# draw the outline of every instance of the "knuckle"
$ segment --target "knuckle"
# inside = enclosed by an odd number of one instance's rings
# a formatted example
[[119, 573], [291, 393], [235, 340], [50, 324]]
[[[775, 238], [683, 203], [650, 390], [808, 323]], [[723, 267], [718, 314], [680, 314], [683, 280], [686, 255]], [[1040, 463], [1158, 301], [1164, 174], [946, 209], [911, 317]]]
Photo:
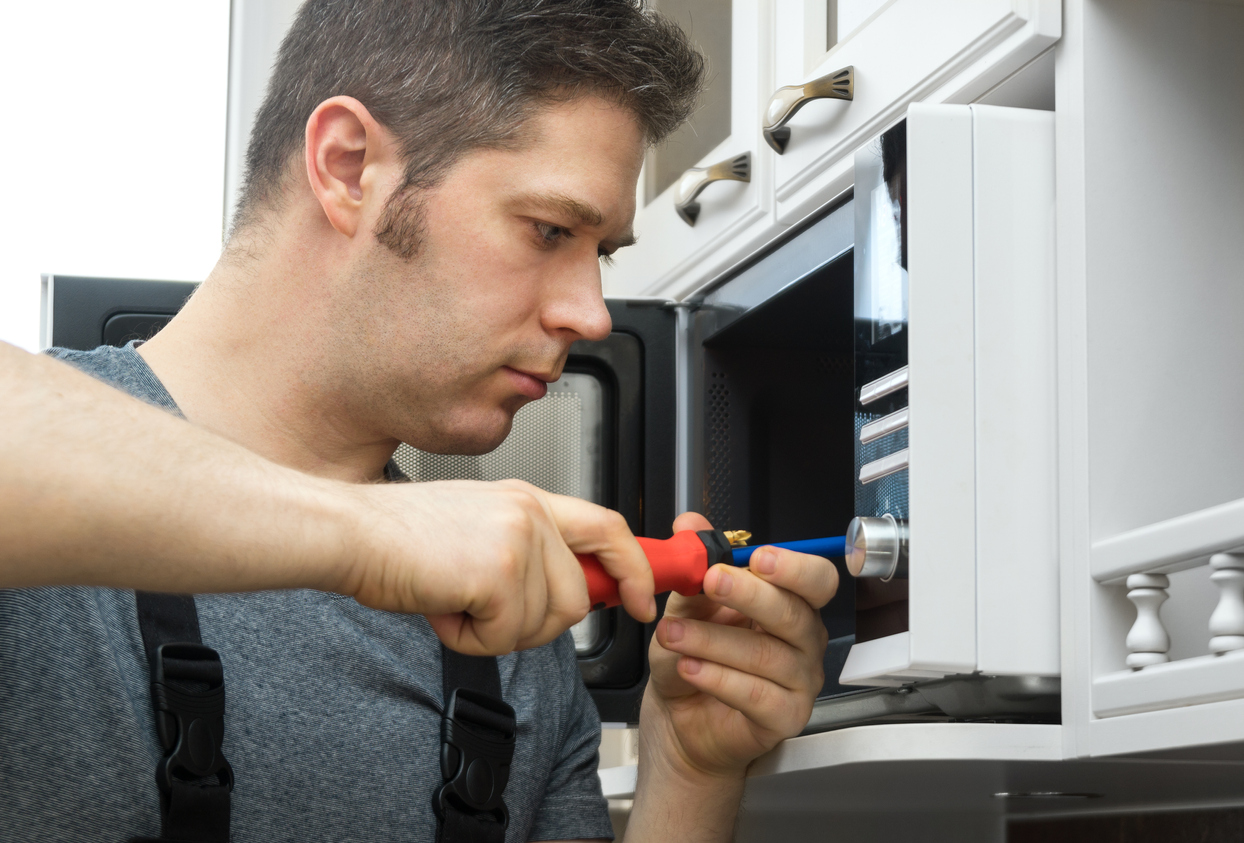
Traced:
[[630, 533], [629, 526], [625, 518], [621, 513], [614, 510], [604, 509], [602, 517], [602, 528], [607, 535], [626, 535]]
[[502, 522], [501, 526], [505, 534], [524, 543], [528, 542], [535, 535], [536, 514], [532, 508], [532, 497], [525, 495], [519, 495], [511, 498], [511, 504], [500, 517]]
[[497, 552], [495, 556], [496, 572], [504, 581], [511, 581], [520, 579], [524, 570], [523, 555], [516, 547], [509, 545], [504, 545]]
[[774, 639], [767, 635], [758, 635], [754, 647], [753, 662], [759, 675], [769, 676], [780, 663], [782, 658], [782, 654]]
[[786, 731], [786, 737], [792, 737], [800, 733], [807, 724], [811, 716], [812, 710], [812, 705], [810, 700], [800, 698], [798, 701], [792, 704], [789, 725]]
[[566, 628], [584, 620], [591, 610], [591, 604], [585, 593], [575, 596], [565, 607], [558, 612], [558, 619]]
[[544, 509], [537, 492], [533, 487], [532, 489], [517, 491], [515, 495], [517, 505], [520, 510], [532, 517], [543, 517]]
[[783, 601], [779, 616], [782, 627], [786, 629], [796, 629], [805, 624], [806, 618], [806, 614], [803, 606], [799, 605], [802, 601], [791, 599]]
[[751, 706], [758, 708], [768, 708], [767, 701], [770, 695], [768, 683], [753, 680], [748, 691], [748, 701]]

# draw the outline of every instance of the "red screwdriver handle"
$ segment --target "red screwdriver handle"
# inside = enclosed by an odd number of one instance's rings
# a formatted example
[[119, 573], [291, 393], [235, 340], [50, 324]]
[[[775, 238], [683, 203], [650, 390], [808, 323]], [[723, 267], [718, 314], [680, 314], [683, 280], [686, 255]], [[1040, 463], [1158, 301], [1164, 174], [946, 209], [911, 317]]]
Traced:
[[[688, 530], [679, 532], [669, 539], [661, 540], [638, 537], [638, 541], [648, 560], [654, 575], [655, 593], [674, 591], [687, 597], [700, 593], [704, 577], [708, 568], [708, 551], [702, 538], [694, 531]], [[587, 581], [590, 601], [594, 608], [603, 605], [610, 608], [621, 604], [617, 583], [606, 571], [594, 555], [576, 554]]]

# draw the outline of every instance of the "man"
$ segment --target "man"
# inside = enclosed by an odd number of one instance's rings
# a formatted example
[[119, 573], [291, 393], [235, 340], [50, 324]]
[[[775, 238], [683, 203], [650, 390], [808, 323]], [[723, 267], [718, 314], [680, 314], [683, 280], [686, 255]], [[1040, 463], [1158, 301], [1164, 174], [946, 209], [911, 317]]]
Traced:
[[[154, 561], [124, 559], [118, 568], [73, 555], [73, 535], [57, 544], [17, 531], [43, 564], [14, 564], [7, 585], [96, 584], [200, 592], [321, 588], [198, 597], [203, 640], [221, 653], [229, 690], [225, 752], [235, 771], [233, 839], [433, 839], [440, 704], [439, 643], [472, 654], [510, 654], [498, 659], [504, 696], [517, 712], [518, 738], [507, 797], [510, 840], [602, 838], [610, 833], [594, 770], [598, 728], [564, 631], [588, 611], [586, 589], [573, 552], [594, 552], [621, 583], [625, 606], [637, 618], [653, 617], [651, 574], [621, 518], [603, 509], [515, 483], [374, 484], [399, 441], [437, 452], [483, 453], [505, 438], [514, 412], [558, 377], [571, 342], [608, 335], [597, 261], [628, 244], [642, 152], [685, 118], [699, 84], [701, 62], [674, 27], [627, 0], [312, 1], [303, 8], [284, 44], [249, 146], [246, 191], [220, 263], [180, 315], [145, 346], [61, 357], [203, 428], [188, 450], [236, 475], [242, 503], [220, 499], [238, 521], [224, 530], [297, 550], [286, 564], [273, 552], [194, 556], [215, 520], [169, 506], [171, 520], [196, 541], [172, 548], [175, 534], [153, 525]], [[802, 727], [819, 686], [825, 634], [817, 613], [837, 584], [827, 561], [783, 551], [757, 551], [750, 570], [714, 568], [700, 598], [671, 600], [650, 652], [652, 678], [641, 711], [641, 768], [628, 838], [720, 841], [729, 837], [747, 763]], [[0, 816], [5, 838], [119, 839], [159, 828], [151, 774], [158, 757], [132, 591], [35, 587], [0, 595], [0, 771], [10, 806]], [[165, 490], [145, 459], [124, 496], [142, 501]], [[279, 517], [284, 510], [329, 547], [321, 553]], [[705, 519], [687, 513], [674, 529], [707, 529]], [[265, 482], [289, 509], [261, 502]], [[299, 488], [288, 469], [321, 478]], [[127, 404], [113, 412], [155, 424]], [[363, 522], [354, 531], [335, 529], [351, 514]], [[208, 432], [242, 446], [215, 448]], [[305, 514], [321, 501], [324, 524]]]

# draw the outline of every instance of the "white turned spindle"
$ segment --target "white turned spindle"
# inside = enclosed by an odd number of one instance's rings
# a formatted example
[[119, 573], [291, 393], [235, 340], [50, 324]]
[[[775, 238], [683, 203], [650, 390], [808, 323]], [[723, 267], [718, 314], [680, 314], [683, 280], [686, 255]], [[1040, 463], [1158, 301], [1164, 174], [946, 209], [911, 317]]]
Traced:
[[1220, 599], [1209, 621], [1209, 630], [1213, 636], [1208, 645], [1212, 653], [1220, 655], [1244, 647], [1244, 554], [1220, 553], [1211, 557], [1210, 564], [1214, 570], [1210, 578], [1220, 591]]
[[1135, 574], [1127, 577], [1128, 598], [1137, 608], [1137, 619], [1126, 637], [1126, 645], [1129, 651], [1126, 661], [1128, 667], [1138, 669], [1155, 664], [1164, 663], [1169, 660], [1170, 638], [1159, 617], [1160, 606], [1168, 599], [1169, 578], [1160, 574]]

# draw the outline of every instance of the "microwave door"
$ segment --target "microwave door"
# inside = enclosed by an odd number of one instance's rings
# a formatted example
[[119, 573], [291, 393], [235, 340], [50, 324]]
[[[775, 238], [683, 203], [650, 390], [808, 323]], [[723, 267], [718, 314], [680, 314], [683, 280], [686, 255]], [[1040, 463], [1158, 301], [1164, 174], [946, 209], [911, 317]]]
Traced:
[[[579, 436], [576, 448], [564, 449], [576, 453], [581, 466], [595, 466], [596, 486], [579, 495], [621, 512], [634, 534], [662, 539], [671, 535], [677, 508], [675, 503], [678, 450], [675, 444], [677, 391], [675, 359], [678, 314], [668, 301], [652, 299], [606, 299], [613, 325], [611, 335], [602, 341], [579, 341], [572, 346], [563, 379], [590, 385], [579, 400], [585, 417], [594, 401], [591, 425], [580, 424], [579, 432], [565, 431], [557, 436]], [[640, 624], [619, 607], [594, 611], [574, 629], [579, 668], [604, 723], [635, 724], [648, 674], [647, 650], [655, 624]]]

